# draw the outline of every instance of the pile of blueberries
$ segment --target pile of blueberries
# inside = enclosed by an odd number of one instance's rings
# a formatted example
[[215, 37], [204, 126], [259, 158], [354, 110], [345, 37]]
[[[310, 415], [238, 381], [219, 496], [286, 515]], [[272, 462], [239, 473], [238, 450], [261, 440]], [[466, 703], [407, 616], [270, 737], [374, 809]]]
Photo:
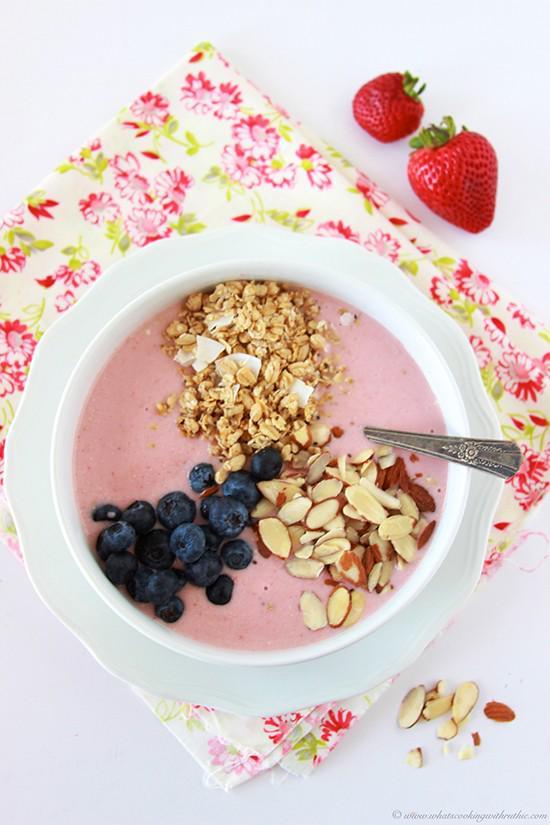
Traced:
[[279, 475], [282, 467], [281, 453], [273, 447], [267, 447], [252, 455], [249, 471], [243, 470], [231, 473], [217, 491], [215, 486], [214, 469], [211, 464], [201, 463], [194, 466], [188, 475], [192, 492], [203, 494], [214, 488], [216, 493], [202, 497], [199, 506], [200, 514], [206, 523], [196, 525], [197, 506], [194, 500], [180, 490], [168, 493], [159, 500], [155, 509], [150, 502], [137, 500], [123, 510], [114, 505], [106, 504], [96, 507], [92, 514], [93, 520], [114, 522], [100, 532], [96, 545], [97, 554], [103, 562], [106, 576], [115, 586], [125, 586], [133, 601], [153, 604], [157, 617], [168, 623], [176, 622], [183, 614], [185, 604], [177, 594], [187, 583], [204, 588], [209, 601], [217, 605], [226, 605], [231, 599], [234, 585], [232, 577], [221, 572], [224, 565], [232, 570], [242, 570], [252, 562], [253, 550], [247, 542], [236, 537], [252, 522], [250, 513], [261, 497], [256, 481], [273, 479]]

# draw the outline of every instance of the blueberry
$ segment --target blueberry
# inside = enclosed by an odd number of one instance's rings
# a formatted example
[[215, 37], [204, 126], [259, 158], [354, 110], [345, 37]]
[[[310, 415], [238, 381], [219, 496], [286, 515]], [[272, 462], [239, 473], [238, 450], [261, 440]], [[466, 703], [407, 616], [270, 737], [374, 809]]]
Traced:
[[221, 543], [222, 539], [219, 535], [215, 533], [209, 525], [198, 525], [203, 532], [205, 537], [205, 545], [207, 550], [217, 551]]
[[97, 522], [106, 521], [120, 521], [123, 512], [115, 505], [109, 504], [105, 504], [96, 507], [92, 512], [92, 519]]
[[157, 514], [159, 522], [168, 529], [172, 530], [182, 523], [192, 523], [196, 514], [196, 503], [183, 492], [175, 491], [167, 494], [162, 497], [157, 504]]
[[157, 570], [166, 569], [172, 566], [174, 559], [174, 554], [170, 551], [169, 541], [170, 537], [167, 531], [160, 529], [155, 529], [143, 536], [139, 536], [136, 545], [135, 553], [139, 561], [148, 566]]
[[199, 463], [192, 468], [189, 474], [189, 479], [191, 488], [194, 492], [199, 493], [210, 487], [214, 486], [215, 482], [215, 474], [214, 467], [208, 463]]
[[236, 570], [240, 570], [245, 568], [252, 562], [253, 552], [248, 542], [240, 539], [236, 539], [228, 542], [224, 545], [221, 551], [221, 556], [225, 564], [230, 568]]
[[222, 492], [224, 496], [231, 496], [239, 500], [246, 506], [249, 511], [253, 509], [260, 499], [261, 495], [257, 488], [256, 484], [249, 472], [243, 470], [231, 473], [221, 487]]
[[134, 502], [125, 509], [122, 514], [121, 519], [131, 525], [135, 530], [138, 535], [142, 535], [150, 531], [154, 527], [156, 520], [156, 516], [155, 511], [151, 504], [145, 501], [138, 500]]
[[204, 554], [206, 546], [206, 541], [205, 534], [198, 525], [190, 524], [180, 524], [172, 533], [170, 537], [170, 546], [171, 550], [180, 561], [186, 564], [195, 562]]
[[211, 584], [206, 587], [206, 595], [209, 601], [216, 605], [225, 605], [231, 600], [233, 591], [234, 583], [232, 579], [229, 576], [222, 574]]
[[206, 587], [214, 582], [220, 574], [223, 566], [222, 562], [218, 554], [212, 551], [206, 551], [198, 560], [193, 563], [186, 565], [186, 572], [189, 582], [200, 587]]
[[251, 463], [250, 467], [252, 475], [259, 480], [270, 480], [279, 476], [282, 468], [282, 457], [280, 452], [276, 449], [272, 447], [265, 447], [253, 455], [251, 459]]
[[213, 499], [210, 506], [208, 518], [211, 528], [219, 535], [228, 538], [235, 538], [242, 532], [248, 521], [248, 510], [242, 502], [230, 496]]
[[175, 567], [171, 569], [176, 575], [178, 581], [177, 592], [182, 589], [187, 582], [187, 577], [184, 570]]
[[136, 532], [131, 525], [122, 521], [114, 523], [110, 526], [103, 529], [97, 538], [96, 547], [97, 552], [100, 558], [105, 561], [111, 553], [126, 551], [136, 540]]
[[200, 510], [201, 516], [208, 521], [210, 509], [213, 500], [221, 498], [218, 496], [211, 495], [201, 499], [200, 506]]
[[184, 603], [176, 596], [172, 596], [166, 603], [155, 606], [155, 613], [157, 617], [168, 623], [174, 623], [181, 617], [184, 611]]
[[137, 560], [133, 554], [126, 551], [122, 551], [117, 553], [111, 553], [107, 559], [105, 567], [105, 573], [108, 579], [115, 585], [120, 585], [124, 584], [133, 576], [137, 569], [138, 564]]
[[156, 605], [166, 603], [181, 587], [180, 579], [173, 569], [154, 571], [149, 577], [145, 586], [145, 593], [149, 601]]
[[128, 592], [132, 599], [137, 602], [145, 603], [149, 601], [147, 590], [147, 587], [149, 579], [154, 572], [151, 568], [141, 564], [138, 564], [138, 568], [132, 577], [127, 580], [126, 587]]

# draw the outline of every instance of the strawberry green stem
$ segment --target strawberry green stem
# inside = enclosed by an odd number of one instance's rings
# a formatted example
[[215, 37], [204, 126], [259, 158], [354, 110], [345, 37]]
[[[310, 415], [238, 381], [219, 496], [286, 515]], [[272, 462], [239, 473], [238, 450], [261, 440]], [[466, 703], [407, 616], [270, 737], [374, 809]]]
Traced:
[[452, 139], [456, 134], [456, 127], [453, 118], [449, 116], [445, 116], [439, 126], [433, 124], [428, 127], [423, 129], [414, 137], [409, 141], [409, 145], [414, 149], [427, 148], [436, 148], [442, 146]]
[[406, 70], [403, 76], [403, 89], [407, 95], [415, 100], [419, 100], [420, 96], [426, 87], [425, 83], [421, 85], [419, 89], [415, 89], [416, 84], [419, 82], [419, 78], [414, 76]]

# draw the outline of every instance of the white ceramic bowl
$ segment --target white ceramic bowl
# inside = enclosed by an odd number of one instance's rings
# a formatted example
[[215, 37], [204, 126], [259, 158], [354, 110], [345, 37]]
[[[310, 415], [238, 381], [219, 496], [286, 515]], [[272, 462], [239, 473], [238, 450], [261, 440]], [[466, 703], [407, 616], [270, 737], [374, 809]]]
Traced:
[[[223, 649], [185, 638], [145, 615], [106, 579], [85, 539], [76, 507], [73, 483], [73, 446], [80, 413], [89, 388], [114, 349], [143, 322], [187, 293], [211, 286], [221, 281], [245, 277], [280, 280], [298, 284], [333, 295], [355, 306], [380, 322], [412, 353], [437, 397], [449, 434], [470, 435], [467, 417], [460, 392], [443, 355], [409, 308], [424, 300], [395, 266], [365, 251], [352, 250], [364, 259], [365, 279], [338, 263], [338, 255], [327, 256], [326, 265], [311, 264], [311, 243], [341, 249], [343, 262], [352, 251], [347, 243], [312, 239], [293, 239], [290, 252], [278, 259], [266, 246], [266, 255], [246, 255], [247, 238], [254, 235], [238, 229], [243, 247], [243, 256], [217, 260], [215, 237], [212, 233], [212, 264], [187, 270], [185, 266], [185, 241], [181, 242], [181, 271], [145, 291], [117, 312], [111, 314], [105, 303], [105, 316], [96, 323], [97, 332], [76, 363], [59, 403], [51, 451], [51, 478], [57, 515], [67, 542], [77, 563], [94, 589], [120, 617], [152, 640], [189, 657], [226, 665], [283, 665], [305, 661], [334, 652], [370, 634], [397, 614], [426, 587], [447, 554], [462, 518], [469, 482], [468, 470], [449, 464], [445, 506], [438, 516], [438, 527], [427, 551], [409, 578], [393, 597], [363, 621], [326, 639], [298, 648], [265, 651], [243, 651]], [[148, 265], [146, 251], [123, 263], [126, 269], [133, 263], [136, 273]], [[266, 243], [273, 235], [275, 246], [280, 233], [263, 231]], [[393, 285], [392, 289], [380, 288], [380, 274]], [[116, 267], [101, 280], [112, 279], [115, 287]], [[378, 279], [368, 277], [370, 271], [378, 273]], [[81, 302], [80, 311], [85, 311], [85, 299]]]

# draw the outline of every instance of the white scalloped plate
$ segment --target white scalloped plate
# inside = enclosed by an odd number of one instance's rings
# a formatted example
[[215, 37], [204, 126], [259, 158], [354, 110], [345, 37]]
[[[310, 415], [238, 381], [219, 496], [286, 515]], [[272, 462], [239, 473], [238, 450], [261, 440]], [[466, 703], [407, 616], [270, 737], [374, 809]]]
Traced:
[[302, 663], [266, 667], [214, 664], [185, 656], [147, 637], [113, 611], [91, 585], [73, 557], [55, 513], [50, 480], [50, 445], [58, 403], [78, 356], [88, 344], [95, 319], [104, 315], [107, 299], [110, 313], [154, 285], [182, 271], [222, 261], [261, 261], [267, 266], [304, 259], [371, 283], [411, 314], [433, 341], [452, 372], [463, 398], [470, 435], [481, 438], [498, 438], [498, 426], [480, 380], [477, 365], [464, 336], [448, 317], [419, 293], [393, 265], [345, 241], [298, 236], [279, 230], [242, 227], [160, 242], [116, 264], [71, 312], [50, 328], [38, 346], [24, 396], [8, 438], [6, 453], [6, 488], [31, 580], [44, 602], [75, 633], [104, 667], [125, 681], [158, 695], [214, 706], [234, 713], [268, 715], [344, 697], [365, 691], [409, 665], [446, 624], [470, 595], [481, 573], [487, 538], [503, 483], [492, 476], [471, 472], [464, 515], [448, 553], [427, 587], [390, 620], [364, 638], [336, 652]]

